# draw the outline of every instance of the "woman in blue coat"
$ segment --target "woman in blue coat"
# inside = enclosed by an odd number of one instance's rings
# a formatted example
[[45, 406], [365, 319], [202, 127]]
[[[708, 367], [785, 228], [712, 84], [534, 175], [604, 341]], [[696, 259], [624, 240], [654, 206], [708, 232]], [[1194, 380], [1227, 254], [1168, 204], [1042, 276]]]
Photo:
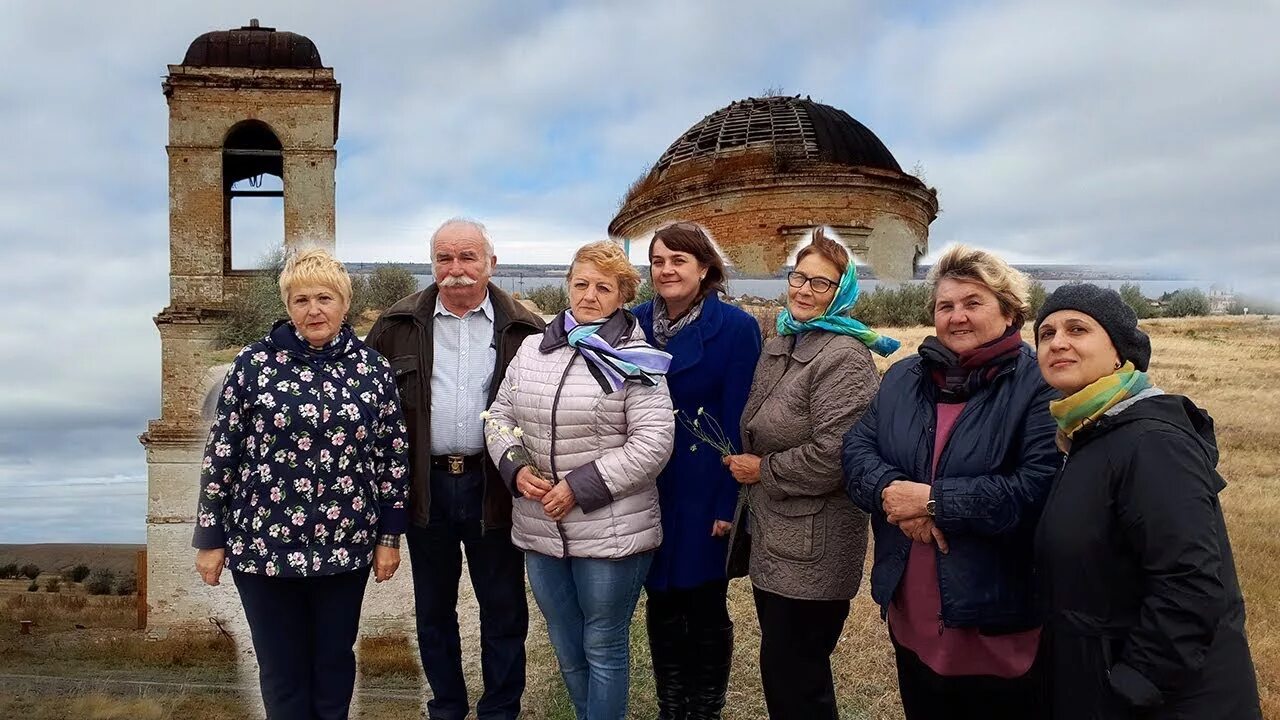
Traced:
[[[725, 701], [733, 643], [733, 627], [727, 609], [728, 580], [724, 569], [739, 486], [722, 463], [719, 451], [700, 443], [683, 422], [677, 421], [674, 453], [658, 480], [664, 540], [653, 561], [647, 580], [647, 623], [661, 719], [719, 718]], [[711, 240], [703, 229], [691, 223], [676, 223], [657, 230], [648, 250], [655, 299], [634, 309], [650, 343], [674, 356], [666, 378], [674, 406], [681, 419], [713, 418], [723, 429], [724, 437], [736, 439], [762, 342], [758, 322], [745, 312], [720, 300], [725, 278], [724, 264]]]

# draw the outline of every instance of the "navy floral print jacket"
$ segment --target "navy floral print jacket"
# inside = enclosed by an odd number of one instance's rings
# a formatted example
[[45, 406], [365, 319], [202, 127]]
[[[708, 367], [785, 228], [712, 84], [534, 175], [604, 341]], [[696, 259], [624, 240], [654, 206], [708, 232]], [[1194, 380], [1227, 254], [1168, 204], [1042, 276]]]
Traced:
[[407, 435], [392, 369], [385, 358], [358, 339], [348, 325], [322, 350], [311, 350], [287, 320], [281, 320], [264, 339], [248, 345], [236, 358], [219, 397], [202, 467], [194, 547], [204, 549], [226, 548], [226, 566], [236, 571], [284, 577], [327, 576], [370, 566], [378, 534], [401, 534], [406, 528], [409, 468]]

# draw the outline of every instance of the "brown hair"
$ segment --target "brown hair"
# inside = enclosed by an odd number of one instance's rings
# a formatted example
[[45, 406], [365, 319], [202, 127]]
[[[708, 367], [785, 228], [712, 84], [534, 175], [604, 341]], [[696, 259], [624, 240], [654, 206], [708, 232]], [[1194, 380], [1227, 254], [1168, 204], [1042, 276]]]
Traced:
[[724, 262], [709, 234], [701, 226], [687, 222], [677, 222], [664, 226], [656, 231], [650, 244], [649, 254], [651, 282], [652, 274], [653, 244], [660, 240], [669, 251], [688, 253], [695, 258], [706, 270], [705, 277], [701, 280], [699, 290], [699, 299], [704, 298], [712, 292], [725, 293], [726, 270]]
[[596, 241], [583, 246], [576, 251], [566, 276], [566, 280], [571, 280], [576, 265], [581, 262], [586, 262], [594, 265], [602, 272], [615, 275], [618, 282], [620, 295], [624, 303], [632, 301], [635, 297], [641, 278], [630, 261], [622, 247], [611, 241]]
[[1026, 275], [1014, 268], [995, 254], [962, 244], [958, 244], [948, 248], [929, 271], [926, 282], [930, 285], [930, 309], [935, 306], [938, 285], [943, 278], [977, 283], [988, 288], [996, 297], [1003, 314], [1012, 318], [1014, 327], [1022, 327], [1029, 313], [1029, 281]]
[[797, 266], [805, 258], [812, 254], [817, 254], [832, 263], [838, 270], [842, 277], [851, 260], [848, 250], [841, 244], [827, 235], [834, 233], [822, 227], [818, 227], [813, 231], [811, 243], [800, 250], [796, 259]]

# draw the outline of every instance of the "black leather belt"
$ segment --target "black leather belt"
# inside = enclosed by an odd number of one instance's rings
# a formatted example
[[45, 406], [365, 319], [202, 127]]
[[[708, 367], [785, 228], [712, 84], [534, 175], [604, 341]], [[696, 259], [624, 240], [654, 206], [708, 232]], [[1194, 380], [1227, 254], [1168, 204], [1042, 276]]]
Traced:
[[448, 475], [460, 475], [464, 473], [481, 469], [484, 456], [483, 452], [471, 455], [431, 455], [431, 467], [444, 470]]

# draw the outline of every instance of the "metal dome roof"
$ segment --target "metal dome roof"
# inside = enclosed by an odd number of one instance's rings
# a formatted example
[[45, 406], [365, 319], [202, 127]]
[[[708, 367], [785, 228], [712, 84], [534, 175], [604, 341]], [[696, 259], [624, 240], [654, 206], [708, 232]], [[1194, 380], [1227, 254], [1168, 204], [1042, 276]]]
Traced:
[[323, 67], [318, 50], [310, 39], [302, 35], [259, 26], [258, 21], [253, 18], [248, 26], [232, 30], [208, 32], [196, 38], [190, 45], [182, 62], [183, 66], [202, 67], [298, 68], [302, 69]]
[[654, 172], [661, 173], [671, 166], [687, 161], [713, 157], [729, 152], [757, 148], [787, 148], [789, 152], [801, 153], [804, 159], [902, 172], [900, 166], [887, 148], [873, 132], [842, 110], [798, 96], [749, 98], [735, 102], [705, 117], [680, 136], [661, 156], [654, 167]]

